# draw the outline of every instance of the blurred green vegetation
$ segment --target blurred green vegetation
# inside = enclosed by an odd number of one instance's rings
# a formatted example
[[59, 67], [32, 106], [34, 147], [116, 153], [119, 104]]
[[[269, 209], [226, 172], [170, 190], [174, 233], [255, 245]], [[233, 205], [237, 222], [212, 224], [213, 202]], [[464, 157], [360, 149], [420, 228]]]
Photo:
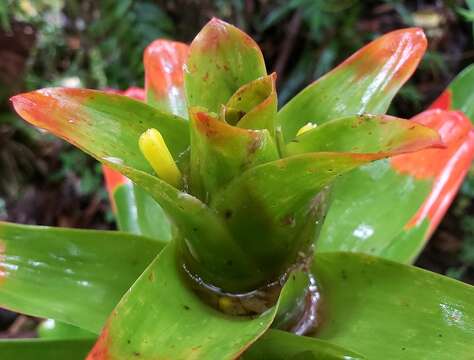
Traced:
[[[454, 76], [474, 59], [473, 33], [474, 1], [410, 1], [392, 0], [378, 1], [338, 0], [331, 1], [313, 0], [201, 0], [152, 1], [148, 0], [3, 0], [0, 5], [0, 21], [2, 32], [0, 40], [0, 104], [3, 110], [0, 120], [0, 172], [5, 175], [0, 180], [0, 218], [22, 222], [85, 227], [111, 227], [106, 195], [103, 190], [100, 167], [87, 156], [58, 140], [33, 130], [11, 115], [6, 99], [15, 92], [49, 86], [72, 86], [125, 89], [131, 86], [143, 86], [142, 52], [148, 43], [160, 36], [189, 42], [210, 17], [216, 16], [235, 24], [249, 33], [261, 46], [269, 69], [278, 73], [279, 100], [282, 105], [303, 87], [329, 70], [370, 40], [393, 29], [410, 26], [422, 26], [429, 39], [429, 48], [416, 74], [403, 88], [390, 110], [392, 114], [409, 117], [423, 110], [445, 87]], [[474, 173], [470, 173], [455, 204], [421, 260], [420, 265], [472, 282], [474, 278], [474, 224], [472, 200], [474, 196]], [[451, 247], [446, 247], [446, 235], [450, 240]], [[438, 257], [450, 260], [439, 263]], [[54, 204], [54, 210], [44, 204]]]

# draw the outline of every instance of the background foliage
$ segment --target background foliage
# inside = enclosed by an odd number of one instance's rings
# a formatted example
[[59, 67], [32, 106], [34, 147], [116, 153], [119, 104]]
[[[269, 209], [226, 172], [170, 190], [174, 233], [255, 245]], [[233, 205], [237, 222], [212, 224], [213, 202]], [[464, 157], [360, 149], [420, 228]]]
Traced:
[[[404, 1], [396, 0], [374, 1], [341, 0], [337, 1], [293, 0], [288, 1], [250, 0], [159, 1], [143, 0], [5, 0], [0, 5], [0, 211], [0, 219], [23, 223], [79, 227], [110, 228], [114, 226], [105, 192], [102, 187], [101, 169], [92, 159], [59, 140], [30, 128], [12, 114], [7, 100], [13, 93], [49, 86], [72, 86], [125, 89], [130, 86], [143, 86], [142, 51], [154, 38], [165, 37], [188, 42], [210, 17], [216, 16], [235, 24], [250, 34], [262, 47], [268, 68], [278, 73], [279, 98], [281, 105], [308, 83], [322, 75], [364, 44], [381, 34], [400, 27], [422, 26], [429, 39], [429, 49], [414, 77], [402, 90], [389, 112], [402, 117], [409, 117], [423, 110], [462, 68], [474, 61], [473, 33], [474, 15], [474, 1]], [[420, 259], [418, 265], [474, 284], [474, 171], [471, 172], [449, 213]]]

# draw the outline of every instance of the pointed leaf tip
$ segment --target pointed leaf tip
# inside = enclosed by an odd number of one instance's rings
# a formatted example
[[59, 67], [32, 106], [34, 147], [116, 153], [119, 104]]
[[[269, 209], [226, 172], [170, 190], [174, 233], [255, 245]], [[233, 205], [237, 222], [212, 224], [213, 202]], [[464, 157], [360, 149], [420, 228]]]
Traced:
[[381, 114], [385, 113], [392, 99], [400, 88], [414, 72], [426, 49], [427, 41], [422, 30], [418, 28], [410, 28], [393, 31], [376, 39], [362, 48], [330, 72], [304, 89], [286, 104], [278, 114], [278, 118], [285, 140], [290, 142], [301, 127], [310, 121], [319, 125], [330, 120], [345, 116], [364, 113]]
[[267, 75], [263, 56], [257, 44], [246, 34], [234, 26], [217, 19], [212, 19], [203, 28], [191, 43], [189, 55], [185, 70], [185, 86], [188, 106], [202, 106], [213, 112], [219, 112], [221, 105], [225, 104], [235, 91], [245, 84], [258, 78]]

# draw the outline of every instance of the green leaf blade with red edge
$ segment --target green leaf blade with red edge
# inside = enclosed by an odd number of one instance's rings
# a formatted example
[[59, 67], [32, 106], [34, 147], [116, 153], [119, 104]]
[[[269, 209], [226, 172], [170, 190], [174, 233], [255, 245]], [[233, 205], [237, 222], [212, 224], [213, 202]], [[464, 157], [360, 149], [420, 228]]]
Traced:
[[[429, 235], [436, 227], [439, 221], [446, 211], [471, 163], [474, 151], [469, 121], [457, 113], [432, 110], [418, 115], [412, 121], [439, 131], [445, 148], [427, 149], [412, 153], [399, 155], [389, 160], [375, 163], [353, 171], [337, 181], [333, 188], [333, 200], [320, 235], [316, 242], [316, 251], [351, 251], [368, 253], [403, 262], [413, 261]], [[414, 226], [420, 226], [425, 229], [415, 231]]]
[[31, 315], [56, 319], [98, 333], [107, 316], [124, 293], [163, 247], [164, 243], [130, 234], [107, 231], [83, 230], [20, 225], [0, 222], [0, 306], [15, 311]]
[[[426, 242], [437, 227], [456, 195], [461, 184], [471, 165], [474, 158], [474, 131], [470, 121], [463, 113], [452, 111], [448, 112], [435, 109], [424, 112], [413, 119], [418, 123], [430, 126], [439, 131], [446, 146], [446, 149], [427, 149], [411, 155], [407, 154], [392, 158], [391, 165], [398, 173], [410, 175], [416, 179], [423, 179], [430, 178], [434, 179], [431, 191], [418, 211], [406, 224], [403, 230], [386, 251], [387, 255], [394, 256], [397, 247], [405, 248], [410, 244], [414, 250], [406, 260], [413, 261], [422, 249]], [[426, 228], [426, 231], [414, 231], [418, 228]]]
[[263, 76], [267, 75], [263, 56], [257, 44], [246, 34], [237, 28], [218, 19], [214, 18], [206, 24], [190, 45], [189, 55], [185, 70], [185, 87], [188, 106], [201, 106], [207, 108], [210, 112], [219, 113], [221, 105], [225, 105], [232, 95], [243, 85]]
[[187, 148], [189, 144], [189, 137], [186, 121], [178, 117], [163, 113], [141, 102], [124, 96], [92, 90], [59, 88], [51, 88], [18, 95], [12, 98], [13, 106], [20, 116], [32, 124], [47, 130], [69, 142], [95, 157], [102, 160], [121, 163], [154, 174], [150, 166], [140, 151], [138, 145], [138, 137], [149, 128], [156, 128], [161, 132], [175, 160], [179, 162], [180, 156]]
[[469, 359], [474, 351], [474, 305], [472, 301], [474, 294], [474, 287], [421, 269], [362, 254], [335, 252], [336, 253], [317, 254], [311, 270], [315, 274], [321, 296], [321, 323], [314, 337], [354, 351], [370, 359], [378, 359], [382, 358], [416, 360], [429, 356], [431, 360], [458, 359]]
[[102, 360], [127, 359], [137, 357], [144, 359], [171, 358], [178, 360], [194, 358], [205, 359], [234, 359], [241, 353], [269, 327], [276, 311], [276, 306], [256, 318], [230, 316], [217, 311], [204, 303], [190, 288], [183, 277], [182, 266], [177, 257], [179, 250], [177, 244], [171, 242], [140, 277], [128, 293], [121, 301], [108, 320], [97, 343], [89, 355], [88, 360]]
[[413, 73], [425, 51], [427, 44], [422, 30], [418, 28], [409, 28], [395, 31], [387, 34], [375, 40], [361, 49], [333, 70], [304, 89], [285, 105], [278, 114], [278, 121], [285, 140], [289, 141], [295, 137], [298, 130], [308, 122], [312, 122], [319, 125], [329, 120], [345, 116], [365, 113], [378, 114], [385, 113], [392, 99], [403, 84]]
[[389, 151], [395, 153], [412, 152], [429, 147], [441, 145], [441, 139], [436, 131], [416, 123], [386, 115], [364, 115], [346, 117], [327, 122], [298, 136], [287, 144], [284, 151], [286, 156], [312, 152], [338, 151], [343, 152], [365, 153]]
[[186, 118], [188, 117], [186, 103], [184, 88], [184, 72], [183, 68], [186, 62], [189, 50], [188, 44], [162, 39], [158, 39], [153, 42], [145, 49], [144, 56], [146, 99], [147, 103], [163, 111]]

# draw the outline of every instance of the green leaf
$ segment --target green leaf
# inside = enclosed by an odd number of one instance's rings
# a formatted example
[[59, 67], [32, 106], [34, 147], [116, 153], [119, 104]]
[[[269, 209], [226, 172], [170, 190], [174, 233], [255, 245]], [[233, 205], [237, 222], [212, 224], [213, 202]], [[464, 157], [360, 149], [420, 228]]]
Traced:
[[163, 111], [186, 118], [188, 117], [184, 90], [184, 77], [183, 68], [187, 59], [188, 51], [188, 46], [183, 43], [161, 39], [158, 39], [151, 43], [146, 49], [144, 53], [145, 83], [147, 103]]
[[319, 238], [316, 243], [316, 251], [348, 251], [363, 252], [403, 262], [413, 261], [447, 210], [474, 156], [474, 136], [471, 132], [471, 123], [459, 113], [430, 110], [417, 116], [412, 121], [438, 131], [446, 148], [422, 150], [414, 153], [396, 156], [389, 160], [368, 165], [354, 171], [337, 180], [333, 188], [333, 199]]
[[257, 130], [263, 129], [267, 129], [272, 136], [275, 134], [275, 126], [277, 111], [277, 97], [275, 83], [277, 74], [273, 73], [272, 75], [266, 76], [253, 81], [243, 86], [232, 95], [225, 107], [225, 120], [229, 123], [237, 126], [241, 128]]
[[207, 202], [211, 201], [213, 194], [247, 169], [266, 162], [278, 159], [279, 155], [275, 143], [267, 130], [249, 130], [229, 125], [215, 118], [199, 108], [190, 108], [191, 144], [191, 157], [190, 186], [191, 192]]
[[12, 98], [13, 106], [20, 116], [32, 124], [47, 130], [73, 144], [96, 158], [129, 166], [154, 174], [138, 147], [138, 137], [149, 128], [156, 128], [161, 132], [175, 160], [179, 160], [180, 155], [185, 151], [189, 144], [189, 137], [186, 121], [178, 117], [161, 112], [139, 101], [120, 95], [91, 90], [60, 88], [51, 88], [18, 95]]
[[208, 206], [193, 196], [179, 191], [170, 185], [153, 176], [141, 171], [113, 164], [108, 165], [120, 171], [150, 194], [159, 203], [169, 216], [178, 231], [176, 237], [180, 242], [189, 270], [209, 283], [216, 286], [224, 288], [229, 291], [241, 291], [240, 282], [244, 282], [253, 277], [259, 270], [249, 257], [246, 252], [232, 237], [221, 218]]
[[449, 85], [448, 89], [451, 93], [452, 97], [452, 102], [451, 107], [454, 109], [463, 111], [473, 123], [474, 121], [474, 63], [466, 68], [460, 73], [456, 77], [454, 81]]
[[188, 106], [201, 106], [206, 108], [211, 112], [219, 113], [220, 109], [241, 86], [263, 76], [267, 75], [263, 56], [257, 44], [246, 34], [237, 28], [214, 17], [200, 32], [190, 45], [189, 55], [185, 70], [185, 87]]
[[357, 115], [330, 121], [298, 136], [286, 145], [285, 155], [289, 156], [309, 152], [346, 152], [365, 153], [389, 151], [395, 153], [400, 153], [416, 151], [428, 147], [441, 144], [440, 137], [436, 131], [413, 122], [384, 115]]
[[234, 359], [250, 344], [258, 338], [270, 325], [276, 312], [276, 307], [257, 317], [242, 317], [226, 315], [208, 306], [191, 290], [184, 277], [182, 266], [177, 257], [177, 246], [172, 242], [152, 263], [123, 298], [108, 320], [100, 338], [90, 355], [90, 359], [103, 359], [104, 353], [110, 359], [131, 359], [138, 357], [145, 359], [170, 358], [175, 359]]
[[158, 241], [119, 232], [70, 229], [20, 225], [0, 222], [0, 306], [15, 311], [31, 315], [56, 319], [97, 333], [103, 325], [107, 316], [120, 298], [165, 244]]
[[76, 360], [83, 360], [93, 345], [94, 341], [93, 339], [66, 339], [62, 340], [42, 339], [10, 339], [8, 340], [0, 340], [0, 356], [4, 359], [27, 360], [56, 360], [61, 359]]
[[271, 162], [249, 169], [217, 194], [211, 204], [225, 222], [235, 241], [251, 260], [260, 267], [258, 272], [248, 279], [247, 290], [255, 289], [263, 283], [276, 279], [307, 250], [325, 213], [326, 197], [325, 188], [338, 176], [359, 166], [388, 155], [385, 153], [367, 154], [331, 153], [311, 153], [291, 157]]
[[303, 336], [299, 336], [278, 330], [269, 330], [257, 341], [241, 356], [240, 360], [349, 360], [364, 359], [364, 357], [327, 341]]
[[278, 114], [278, 121], [285, 140], [289, 141], [295, 137], [298, 130], [308, 122], [312, 122], [318, 125], [335, 118], [364, 113], [379, 114], [385, 113], [392, 99], [403, 84], [413, 73], [425, 51], [427, 43], [422, 30], [417, 28], [409, 28], [391, 32], [375, 40], [361, 49], [333, 70], [304, 89], [284, 106]]
[[46, 319], [38, 326], [37, 330], [39, 338], [46, 339], [95, 339], [96, 335], [95, 334], [85, 330], [69, 324], [63, 323], [59, 321], [52, 319]]
[[472, 340], [474, 333], [474, 287], [427, 271], [362, 254], [346, 253], [317, 254], [312, 268], [317, 280], [322, 298], [321, 319], [322, 323], [316, 333], [316, 337], [359, 353], [370, 359], [421, 359], [427, 357], [431, 360], [443, 359], [469, 359], [474, 351], [474, 344]]
[[[417, 179], [411, 176], [397, 172], [393, 169], [389, 160], [382, 160], [362, 167], [353, 171], [336, 180], [332, 189], [330, 206], [319, 236], [315, 240], [316, 252], [346, 251], [362, 252], [380, 256], [388, 246], [393, 243], [395, 238], [415, 214], [431, 191], [432, 179]], [[403, 261], [393, 252], [391, 259]], [[416, 152], [411, 156], [416, 156]]]
[[116, 216], [119, 229], [122, 231], [130, 232], [138, 235], [142, 235], [163, 241], [170, 241], [172, 237], [172, 226], [168, 218], [163, 210], [154, 199], [150, 197], [147, 192], [131, 182], [117, 186], [113, 194], [114, 201], [117, 211]]

